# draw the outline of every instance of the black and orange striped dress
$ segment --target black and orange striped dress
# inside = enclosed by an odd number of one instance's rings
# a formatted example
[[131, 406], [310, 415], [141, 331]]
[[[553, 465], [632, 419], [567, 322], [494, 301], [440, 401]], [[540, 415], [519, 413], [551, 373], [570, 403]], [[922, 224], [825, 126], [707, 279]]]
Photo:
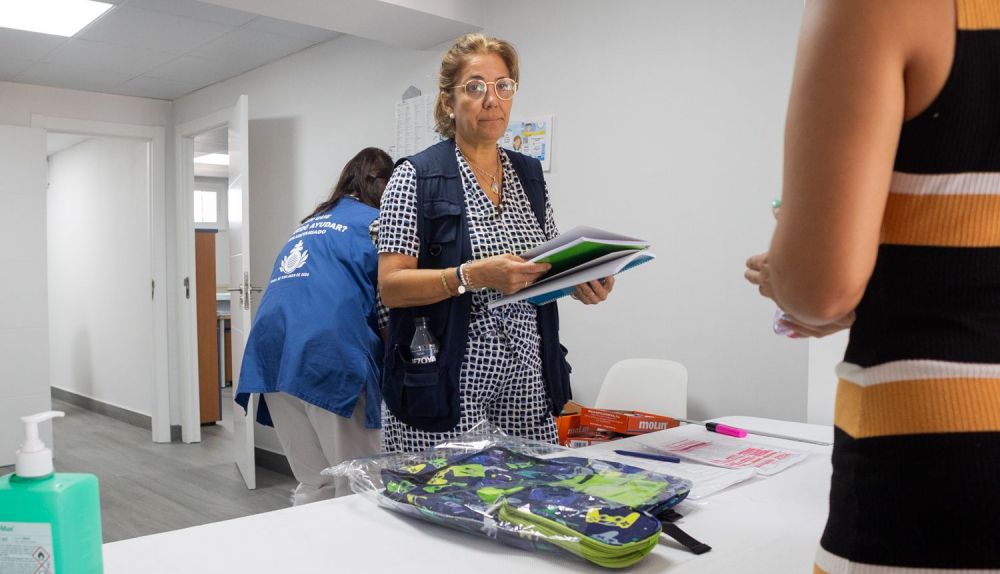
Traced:
[[882, 230], [876, 266], [858, 310], [844, 362], [839, 364], [830, 512], [814, 571], [832, 574], [916, 574], [1000, 571], [1000, 0], [957, 0], [958, 29], [953, 64], [944, 88], [927, 110], [903, 125]]

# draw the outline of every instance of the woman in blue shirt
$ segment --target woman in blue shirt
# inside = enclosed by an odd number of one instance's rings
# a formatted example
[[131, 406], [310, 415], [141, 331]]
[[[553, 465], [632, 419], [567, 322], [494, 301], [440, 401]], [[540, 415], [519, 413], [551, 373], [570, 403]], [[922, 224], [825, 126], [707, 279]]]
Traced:
[[296, 505], [351, 493], [345, 480], [322, 475], [321, 470], [347, 459], [379, 451], [381, 394], [379, 388], [383, 349], [380, 333], [385, 321], [376, 288], [378, 259], [373, 239], [377, 230], [380, 199], [393, 166], [390, 156], [378, 148], [365, 148], [346, 164], [330, 197], [301, 222], [279, 254], [247, 341], [235, 400], [246, 408], [250, 393], [262, 393], [257, 419], [263, 424], [273, 424], [294, 475], [300, 483], [292, 498]]

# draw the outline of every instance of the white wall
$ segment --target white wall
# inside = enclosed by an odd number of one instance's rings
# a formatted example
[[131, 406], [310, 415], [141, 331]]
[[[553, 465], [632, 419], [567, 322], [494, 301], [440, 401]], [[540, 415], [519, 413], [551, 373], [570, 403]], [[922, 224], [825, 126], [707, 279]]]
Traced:
[[[766, 2], [632, 0], [628, 2], [500, 0], [486, 2], [486, 32], [514, 41], [522, 56], [522, 86], [512, 114], [554, 113], [552, 169], [547, 178], [559, 226], [594, 225], [651, 239], [660, 259], [621, 278], [612, 301], [593, 309], [568, 302], [562, 305], [563, 339], [570, 349], [576, 397], [591, 404], [606, 370], [618, 359], [635, 356], [672, 358], [687, 364], [691, 378], [689, 414], [694, 417], [740, 414], [806, 420], [808, 343], [777, 338], [769, 331], [773, 307], [741, 279], [745, 257], [766, 248], [773, 224], [768, 201], [780, 194], [782, 129], [802, 5], [798, 0]], [[356, 38], [342, 37], [175, 101], [175, 122], [186, 122], [233, 104], [239, 93], [249, 94], [253, 282], [264, 284], [275, 254], [299, 219], [325, 196], [343, 164], [363, 145], [390, 146], [393, 141], [393, 105], [410, 83], [429, 93], [434, 89], [440, 56], [446, 46], [430, 51], [403, 50]]]
[[228, 293], [227, 288], [231, 285], [236, 285], [231, 280], [230, 276], [229, 257], [229, 231], [219, 230], [216, 236], [216, 289], [217, 293]]
[[[167, 101], [96, 93], [66, 89], [5, 82], [0, 82], [0, 124], [27, 126], [31, 124], [31, 114], [37, 114], [56, 117], [129, 124], [170, 127], [172, 117], [172, 103]], [[176, 337], [176, 300], [180, 292], [178, 286], [181, 279], [177, 279], [162, 286], [168, 302], [168, 323], [170, 347], [168, 351], [168, 367], [171, 384], [170, 415], [172, 424], [179, 424], [180, 420], [175, 380], [178, 370], [176, 349], [173, 343]], [[167, 223], [167, 278], [176, 278], [176, 216], [173, 199], [173, 130], [166, 129], [166, 157]]]
[[53, 386], [146, 415], [151, 414], [152, 364], [152, 304], [150, 296], [150, 263], [147, 143], [123, 139], [93, 138], [49, 157], [48, 221], [49, 331]]
[[815, 424], [832, 425], [834, 420], [834, 408], [836, 391], [838, 380], [834, 368], [843, 360], [849, 338], [849, 331], [842, 331], [824, 338], [809, 340], [809, 360], [807, 422]]
[[169, 125], [172, 106], [170, 102], [145, 98], [113, 95], [51, 87], [5, 82], [0, 82], [0, 124], [30, 126], [31, 114], [35, 113], [49, 116], [144, 125]]
[[[774, 225], [768, 202], [780, 194], [783, 126], [802, 4], [797, 0], [758, 2], [731, 0], [605, 2], [597, 0], [567, 3], [520, 0], [488, 3], [487, 30], [513, 42], [521, 52], [523, 92], [519, 92], [513, 114], [554, 113], [553, 170], [547, 177], [561, 228], [588, 223], [650, 239], [659, 260], [622, 276], [613, 300], [595, 310], [572, 304], [562, 305], [563, 340], [571, 352], [577, 398], [591, 404], [605, 372], [617, 360], [630, 356], [671, 358], [686, 364], [690, 373], [689, 412], [693, 418], [738, 414], [805, 420], [807, 343], [781, 339], [770, 333], [771, 305], [741, 279], [745, 257], [765, 249]], [[546, 23], [547, 35], [528, 23]], [[573, 86], [597, 86], [588, 94]]]
[[[0, 466], [14, 464], [15, 452], [24, 436], [19, 417], [50, 410], [49, 371], [48, 315], [46, 298], [45, 135], [41, 130], [0, 125]], [[47, 444], [51, 444], [51, 423], [41, 426]]]

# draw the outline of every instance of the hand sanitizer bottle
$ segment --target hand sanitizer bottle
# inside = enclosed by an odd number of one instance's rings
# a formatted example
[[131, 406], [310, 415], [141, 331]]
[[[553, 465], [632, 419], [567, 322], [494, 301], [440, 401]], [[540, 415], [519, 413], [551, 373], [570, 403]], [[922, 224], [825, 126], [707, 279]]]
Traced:
[[17, 452], [15, 472], [0, 478], [0, 571], [53, 574], [99, 574], [103, 573], [102, 542], [98, 480], [93, 474], [54, 473], [52, 451], [39, 439], [38, 424], [56, 417], [64, 417], [64, 412], [50, 411], [20, 418], [25, 426], [25, 441]]

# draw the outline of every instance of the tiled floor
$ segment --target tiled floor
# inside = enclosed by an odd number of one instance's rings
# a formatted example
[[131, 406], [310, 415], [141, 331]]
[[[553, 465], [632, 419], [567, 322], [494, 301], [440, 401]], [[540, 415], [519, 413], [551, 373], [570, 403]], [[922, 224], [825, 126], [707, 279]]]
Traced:
[[[292, 478], [257, 467], [257, 490], [247, 490], [234, 462], [230, 431], [220, 425], [202, 427], [202, 442], [198, 444], [156, 444], [151, 441], [150, 431], [53, 399], [53, 409], [65, 411], [67, 416], [54, 422], [55, 464], [57, 472], [83, 472], [97, 475], [100, 482], [103, 534], [105, 542], [109, 542], [208, 523], [288, 507], [290, 493], [297, 483]], [[13, 471], [13, 467], [0, 467], [0, 475]]]

